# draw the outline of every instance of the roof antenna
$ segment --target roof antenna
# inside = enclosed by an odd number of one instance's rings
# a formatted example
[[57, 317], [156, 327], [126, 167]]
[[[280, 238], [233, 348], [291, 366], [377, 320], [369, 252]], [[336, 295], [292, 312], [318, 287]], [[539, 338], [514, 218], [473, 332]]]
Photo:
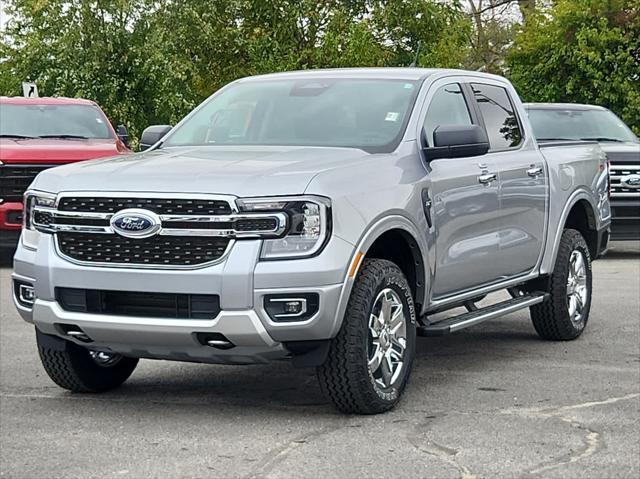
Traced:
[[415, 68], [417, 65], [418, 60], [421, 47], [421, 40], [418, 41], [418, 42], [414, 60], [413, 61], [410, 65], [409, 67], [411, 68]]

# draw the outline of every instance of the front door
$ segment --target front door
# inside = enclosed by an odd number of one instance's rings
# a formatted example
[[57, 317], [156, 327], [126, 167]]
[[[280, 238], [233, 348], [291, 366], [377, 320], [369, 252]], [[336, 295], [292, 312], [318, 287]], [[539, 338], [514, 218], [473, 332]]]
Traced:
[[[499, 253], [499, 184], [496, 166], [487, 155], [474, 157], [434, 159], [428, 163], [433, 222], [437, 233], [435, 249], [436, 263], [435, 279], [432, 288], [432, 297], [437, 298], [446, 296], [498, 280], [500, 273], [495, 261]], [[439, 82], [433, 85], [434, 93], [427, 96], [428, 105], [423, 128], [425, 146], [433, 143], [433, 131], [439, 126], [450, 125], [469, 125], [477, 122], [476, 112], [468, 106], [460, 84]]]

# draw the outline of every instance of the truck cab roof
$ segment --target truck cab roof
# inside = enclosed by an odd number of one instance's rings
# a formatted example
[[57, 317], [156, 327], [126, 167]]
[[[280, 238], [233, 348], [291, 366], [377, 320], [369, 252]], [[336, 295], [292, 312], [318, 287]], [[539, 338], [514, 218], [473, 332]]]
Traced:
[[336, 68], [305, 70], [266, 74], [242, 78], [238, 82], [259, 81], [277, 79], [320, 78], [349, 78], [378, 79], [419, 81], [434, 75], [448, 75], [475, 76], [496, 79], [505, 82], [507, 81], [502, 77], [487, 73], [456, 69], [436, 68], [396, 67], [362, 67], [360, 68]]

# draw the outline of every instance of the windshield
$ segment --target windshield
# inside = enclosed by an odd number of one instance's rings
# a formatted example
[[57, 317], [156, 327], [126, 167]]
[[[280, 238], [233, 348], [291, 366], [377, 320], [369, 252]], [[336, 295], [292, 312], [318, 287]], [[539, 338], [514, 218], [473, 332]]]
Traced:
[[413, 81], [356, 79], [324, 79], [268, 80], [243, 82], [233, 85], [211, 98], [200, 108], [167, 139], [164, 146], [191, 145], [287, 145], [341, 147], [360, 148], [372, 152], [392, 152], [400, 140], [418, 90], [418, 83]]
[[608, 110], [548, 109], [532, 109], [527, 110], [536, 139], [543, 141], [548, 140], [564, 139], [571, 140], [587, 140], [621, 142], [639, 142], [638, 138], [632, 132], [615, 114]]
[[0, 137], [30, 138], [47, 137], [102, 139], [112, 139], [112, 134], [106, 123], [106, 119], [102, 113], [97, 107], [90, 105], [67, 105], [9, 104], [0, 104]]

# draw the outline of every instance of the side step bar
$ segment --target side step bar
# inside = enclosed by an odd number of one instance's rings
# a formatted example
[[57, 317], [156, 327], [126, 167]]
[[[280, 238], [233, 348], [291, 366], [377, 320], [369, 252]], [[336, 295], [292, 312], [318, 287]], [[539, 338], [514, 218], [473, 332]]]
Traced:
[[536, 292], [517, 297], [479, 309], [472, 311], [425, 326], [419, 326], [417, 330], [418, 335], [423, 336], [443, 336], [466, 328], [480, 323], [487, 320], [492, 319], [541, 303], [546, 300], [547, 294], [540, 292]]

